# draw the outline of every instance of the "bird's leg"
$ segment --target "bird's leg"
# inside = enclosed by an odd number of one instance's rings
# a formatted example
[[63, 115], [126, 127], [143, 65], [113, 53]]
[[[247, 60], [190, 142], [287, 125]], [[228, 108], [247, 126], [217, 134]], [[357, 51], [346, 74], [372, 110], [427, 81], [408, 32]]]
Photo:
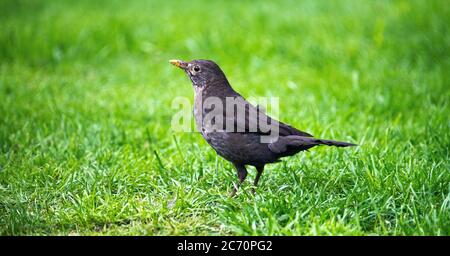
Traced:
[[247, 175], [247, 171], [245, 167], [246, 166], [240, 165], [234, 165], [237, 171], [237, 173], [239, 180], [238, 184], [234, 186], [233, 190], [230, 196], [233, 197], [234, 197], [237, 191], [239, 186], [243, 183]]
[[257, 174], [254, 181], [254, 187], [252, 189], [253, 195], [256, 191], [255, 190], [259, 181], [260, 178], [264, 170], [264, 165], [260, 166], [256, 166], [257, 172]]

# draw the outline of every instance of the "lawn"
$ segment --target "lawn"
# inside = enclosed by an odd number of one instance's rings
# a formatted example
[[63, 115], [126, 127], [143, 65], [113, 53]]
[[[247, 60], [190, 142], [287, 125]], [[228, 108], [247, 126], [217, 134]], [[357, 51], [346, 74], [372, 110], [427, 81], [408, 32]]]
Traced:
[[[0, 235], [11, 235], [450, 235], [450, 83], [448, 73], [450, 69], [450, 5], [445, 1], [164, 1], [20, 1], [0, 0]], [[233, 166], [218, 156], [197, 132], [176, 132], [171, 129], [171, 118], [177, 110], [171, 107], [174, 97], [194, 98], [191, 83], [182, 72], [167, 62], [175, 58], [187, 60], [203, 58], [214, 60], [221, 66], [234, 88], [246, 97], [280, 97], [279, 119], [319, 137], [359, 143], [357, 148], [318, 147], [266, 167], [255, 196], [251, 192], [255, 169], [250, 169], [249, 177], [236, 198], [227, 197], [237, 179]]]

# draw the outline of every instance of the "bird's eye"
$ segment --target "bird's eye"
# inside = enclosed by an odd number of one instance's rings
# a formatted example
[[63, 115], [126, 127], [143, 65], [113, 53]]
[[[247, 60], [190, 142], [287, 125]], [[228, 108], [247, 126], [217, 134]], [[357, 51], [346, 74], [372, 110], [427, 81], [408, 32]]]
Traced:
[[200, 67], [198, 66], [194, 66], [193, 70], [196, 72], [199, 72], [200, 71]]

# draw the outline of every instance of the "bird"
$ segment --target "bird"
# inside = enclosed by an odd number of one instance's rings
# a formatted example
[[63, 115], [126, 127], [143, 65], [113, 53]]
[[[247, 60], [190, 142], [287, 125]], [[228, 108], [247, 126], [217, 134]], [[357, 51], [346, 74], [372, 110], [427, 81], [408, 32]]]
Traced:
[[[342, 147], [357, 146], [352, 143], [316, 138], [312, 135], [268, 116], [261, 107], [252, 105], [241, 95], [233, 89], [223, 71], [214, 61], [201, 59], [191, 61], [171, 60], [169, 62], [184, 71], [191, 81], [194, 91], [194, 102], [193, 113], [197, 129], [210, 146], [222, 157], [232, 163], [237, 172], [238, 182], [234, 184], [230, 196], [234, 197], [247, 176], [247, 166], [254, 166], [257, 172], [252, 189], [254, 193], [266, 164], [279, 162], [281, 158], [293, 155], [319, 145]], [[233, 102], [233, 111], [228, 111], [232, 107], [224, 106], [228, 102]], [[276, 133], [271, 135], [272, 130]]]

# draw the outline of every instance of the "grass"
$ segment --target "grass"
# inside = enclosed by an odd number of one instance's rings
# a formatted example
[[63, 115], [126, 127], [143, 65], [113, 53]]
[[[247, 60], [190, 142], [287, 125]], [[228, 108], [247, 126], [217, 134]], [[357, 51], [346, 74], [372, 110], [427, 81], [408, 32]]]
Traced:
[[[250, 1], [133, 1], [0, 1], [0, 235], [377, 235], [450, 235], [450, 123], [449, 98], [450, 7], [445, 1], [269, 1], [255, 3]], [[231, 165], [216, 155], [197, 133], [174, 133], [170, 128], [171, 117], [177, 111], [170, 106], [175, 96], [192, 97], [192, 89], [187, 76], [167, 63], [171, 58], [190, 59], [205, 58], [214, 60], [221, 65], [235, 89], [247, 97], [270, 96], [280, 97], [280, 119], [319, 137], [351, 141], [361, 145], [353, 149], [319, 147], [267, 167], [255, 196], [250, 193], [251, 183], [247, 181], [237, 198], [231, 199], [227, 196], [237, 177]], [[250, 169], [250, 181], [256, 172]]]

